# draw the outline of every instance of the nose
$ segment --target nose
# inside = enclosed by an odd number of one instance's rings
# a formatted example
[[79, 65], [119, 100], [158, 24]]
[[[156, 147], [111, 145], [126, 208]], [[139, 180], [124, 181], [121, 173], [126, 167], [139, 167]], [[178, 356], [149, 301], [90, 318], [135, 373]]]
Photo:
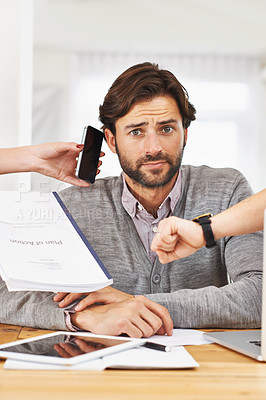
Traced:
[[162, 147], [161, 145], [159, 136], [154, 132], [150, 132], [146, 134], [144, 146], [145, 146], [145, 152], [146, 154], [155, 155], [162, 151]]

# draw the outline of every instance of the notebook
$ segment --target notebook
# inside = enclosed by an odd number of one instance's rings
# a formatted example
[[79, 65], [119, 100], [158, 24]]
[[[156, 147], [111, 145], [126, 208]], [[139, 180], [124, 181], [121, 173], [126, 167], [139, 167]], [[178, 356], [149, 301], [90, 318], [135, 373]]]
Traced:
[[[244, 354], [257, 360], [266, 362], [266, 273], [263, 273], [263, 288], [262, 311], [262, 325], [261, 330], [230, 331], [226, 332], [222, 332], [204, 333], [205, 338], [236, 351]], [[266, 237], [265, 233], [266, 219], [266, 210], [265, 208], [264, 217], [264, 241], [263, 266], [263, 270], [266, 271]]]

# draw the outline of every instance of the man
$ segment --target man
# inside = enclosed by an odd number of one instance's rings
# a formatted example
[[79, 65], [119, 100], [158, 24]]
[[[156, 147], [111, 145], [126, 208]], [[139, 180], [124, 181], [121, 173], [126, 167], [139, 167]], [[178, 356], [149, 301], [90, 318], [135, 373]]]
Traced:
[[[87, 188], [70, 188], [61, 192], [61, 198], [113, 277], [113, 286], [91, 294], [83, 301], [87, 307], [70, 315], [65, 310], [57, 309], [51, 304], [51, 297], [43, 296], [41, 301], [46, 301], [46, 309], [51, 309], [50, 321], [58, 329], [62, 329], [63, 319], [67, 313], [68, 327], [88, 330], [95, 333], [116, 334], [126, 333], [131, 336], [149, 336], [155, 332], [171, 334], [172, 324], [168, 311], [176, 327], [196, 327], [247, 328], [260, 326], [261, 298], [262, 240], [261, 233], [223, 239], [211, 248], [203, 248], [188, 258], [162, 265], [151, 250], [150, 246], [160, 220], [170, 215], [190, 219], [207, 212], [216, 214], [250, 195], [251, 189], [242, 174], [233, 169], [214, 169], [205, 167], [180, 166], [187, 137], [187, 129], [191, 121], [195, 119], [195, 109], [189, 102], [185, 89], [169, 71], [159, 69], [156, 65], [145, 63], [130, 68], [118, 77], [110, 89], [100, 109], [100, 115], [109, 148], [118, 155], [123, 171], [122, 176], [96, 180], [95, 184]], [[59, 294], [55, 300], [63, 297]], [[69, 302], [63, 300], [63, 306]]]

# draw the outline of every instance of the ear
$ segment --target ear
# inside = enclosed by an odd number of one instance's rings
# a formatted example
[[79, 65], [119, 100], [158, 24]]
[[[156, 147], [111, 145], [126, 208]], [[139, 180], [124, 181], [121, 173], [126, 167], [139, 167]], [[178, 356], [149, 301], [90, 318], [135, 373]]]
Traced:
[[116, 140], [114, 135], [113, 134], [109, 129], [105, 129], [105, 131], [104, 131], [107, 144], [111, 151], [115, 154], [116, 154], [116, 150], [115, 143]]
[[187, 129], [188, 128], [184, 129], [184, 148], [186, 146], [187, 140]]

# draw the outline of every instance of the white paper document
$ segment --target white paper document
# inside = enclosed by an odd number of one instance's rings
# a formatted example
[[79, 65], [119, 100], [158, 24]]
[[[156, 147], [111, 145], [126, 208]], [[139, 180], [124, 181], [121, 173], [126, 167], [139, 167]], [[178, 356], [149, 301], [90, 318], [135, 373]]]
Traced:
[[[196, 345], [208, 344], [212, 343], [212, 342], [204, 338], [203, 334], [205, 333], [202, 331], [195, 330], [191, 329], [174, 329], [173, 331], [173, 335], [171, 336], [153, 335], [149, 340], [155, 343], [161, 344], [163, 345], [172, 347], [173, 346]], [[139, 339], [142, 340], [148, 340], [146, 339]]]
[[103, 370], [108, 368], [117, 369], [181, 369], [198, 367], [199, 365], [183, 346], [174, 348], [172, 352], [166, 352], [148, 349], [143, 347], [131, 349], [98, 359], [87, 362], [83, 362], [72, 366], [57, 365], [22, 361], [8, 359], [4, 365], [4, 369], [25, 369], [36, 370], [40, 369], [53, 370]]
[[88, 292], [100, 289], [112, 283], [112, 278], [64, 205], [57, 193], [21, 192], [0, 192], [0, 273], [9, 290], [25, 290], [75, 292]]
[[148, 349], [146, 348], [139, 348], [131, 349], [125, 352], [117, 353], [110, 356], [104, 357], [105, 368], [130, 369], [173, 369], [194, 368], [199, 366], [199, 365], [183, 346], [173, 348], [171, 352], [166, 352]]

